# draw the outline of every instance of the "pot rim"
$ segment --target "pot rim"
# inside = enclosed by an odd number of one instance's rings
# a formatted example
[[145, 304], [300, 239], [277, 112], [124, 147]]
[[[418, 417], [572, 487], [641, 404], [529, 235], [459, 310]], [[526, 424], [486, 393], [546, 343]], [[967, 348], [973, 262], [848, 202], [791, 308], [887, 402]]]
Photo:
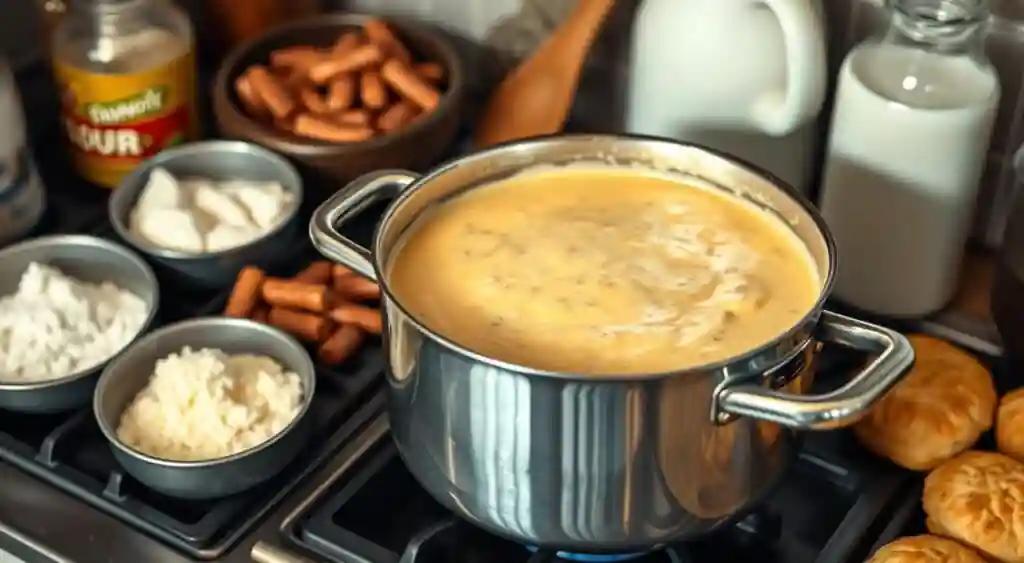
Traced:
[[[823, 218], [808, 198], [789, 184], [768, 171], [742, 159], [700, 144], [680, 141], [669, 138], [635, 134], [572, 134], [557, 133], [506, 142], [448, 161], [415, 178], [388, 206], [374, 230], [371, 247], [371, 263], [383, 296], [419, 331], [439, 344], [475, 361], [518, 374], [574, 381], [599, 382], [638, 382], [659, 380], [722, 370], [738, 364], [747, 364], [757, 357], [766, 355], [772, 348], [799, 335], [808, 326], [816, 325], [834, 284], [837, 261], [835, 240]], [[573, 140], [587, 139], [606, 142], [642, 142], [693, 148], [721, 159], [733, 166], [743, 169], [764, 180], [795, 202], [813, 222], [817, 233], [822, 237], [827, 255], [827, 271], [821, 281], [821, 290], [813, 306], [793, 325], [772, 339], [745, 353], [713, 362], [691, 366], [675, 371], [648, 373], [604, 373], [588, 374], [561, 372], [536, 368], [485, 356], [429, 328], [406, 309], [391, 291], [381, 263], [382, 234], [397, 212], [413, 194], [423, 186], [460, 166], [497, 157], [512, 150], [561, 142], [566, 139]], [[785, 350], [768, 368], [784, 364], [793, 354], [793, 350]]]

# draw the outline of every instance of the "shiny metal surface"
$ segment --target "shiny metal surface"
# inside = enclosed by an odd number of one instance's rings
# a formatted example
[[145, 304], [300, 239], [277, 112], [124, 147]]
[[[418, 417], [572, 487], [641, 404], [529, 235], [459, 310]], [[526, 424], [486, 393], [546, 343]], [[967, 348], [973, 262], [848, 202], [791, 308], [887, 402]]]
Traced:
[[[210, 317], [183, 321], [163, 327], [138, 341], [107, 366], [97, 384], [92, 408], [100, 429], [112, 447], [115, 458], [136, 479], [154, 489], [170, 496], [192, 499], [205, 499], [223, 497], [249, 489], [271, 478], [292, 461], [306, 445], [309, 437], [309, 422], [306, 417], [316, 388], [316, 375], [313, 363], [306, 349], [290, 335], [264, 324], [244, 319]], [[118, 439], [116, 430], [123, 412], [134, 398], [148, 383], [156, 362], [173, 353], [178, 353], [187, 346], [195, 350], [203, 348], [218, 349], [230, 354], [253, 354], [269, 356], [300, 376], [304, 392], [303, 403], [296, 419], [280, 433], [257, 447], [225, 458], [193, 462], [159, 459], [131, 448]]]
[[[109, 281], [139, 296], [149, 308], [149, 313], [139, 332], [143, 335], [152, 323], [159, 308], [159, 292], [157, 280], [152, 270], [142, 258], [124, 246], [100, 238], [84, 235], [52, 235], [28, 240], [0, 250], [0, 296], [12, 294], [17, 290], [20, 278], [31, 262], [50, 265], [79, 280], [94, 283]], [[96, 366], [56, 380], [27, 383], [0, 383], [0, 408], [20, 412], [49, 413], [75, 409], [89, 404], [100, 373], [107, 361]]]
[[[439, 502], [479, 526], [522, 543], [577, 552], [632, 552], [707, 533], [758, 501], [785, 472], [793, 452], [794, 430], [827, 429], [852, 423], [903, 375], [914, 359], [908, 340], [896, 332], [821, 310], [831, 286], [836, 251], [822, 219], [798, 192], [731, 158], [696, 146], [639, 137], [581, 135], [552, 137], [513, 143], [458, 159], [420, 178], [395, 171], [359, 178], [318, 208], [310, 227], [312, 241], [322, 254], [380, 282], [384, 294], [383, 310], [390, 390], [389, 415], [397, 447], [413, 475]], [[387, 265], [404, 232], [424, 210], [452, 195], [536, 165], [564, 165], [583, 161], [656, 169], [726, 190], [780, 216], [808, 247], [826, 281], [818, 304], [796, 327], [761, 348], [720, 363], [680, 372], [594, 378], [577, 374], [547, 372], [483, 357], [432, 331], [407, 314], [388, 286]], [[827, 395], [813, 396], [792, 381], [816, 352], [816, 339], [877, 353], [879, 357], [841, 389]], [[361, 249], [337, 233], [338, 223], [371, 201], [397, 195], [377, 228], [371, 250]]]
[[343, 236], [334, 227], [360, 213], [375, 201], [393, 199], [417, 177], [414, 173], [401, 170], [384, 170], [364, 175], [330, 197], [312, 217], [309, 227], [309, 235], [316, 248], [328, 248], [333, 255], [338, 256], [337, 261], [349, 264], [358, 273], [369, 278], [377, 279], [369, 251]]
[[[197, 288], [222, 289], [231, 285], [241, 268], [247, 265], [267, 266], [289, 255], [302, 228], [298, 215], [303, 196], [303, 183], [296, 169], [284, 158], [262, 147], [247, 142], [218, 140], [192, 143], [164, 151], [145, 161], [123, 180], [109, 198], [108, 213], [111, 224], [120, 237], [150, 259], [169, 277]], [[148, 181], [150, 172], [157, 167], [164, 168], [177, 178], [202, 178], [216, 181], [239, 180], [280, 183], [284, 189], [294, 194], [294, 199], [281, 223], [261, 238], [239, 247], [211, 253], [195, 254], [159, 248], [132, 234], [129, 228], [129, 217], [139, 195]]]
[[714, 404], [725, 414], [751, 417], [784, 425], [792, 428], [825, 430], [849, 425], [867, 413], [869, 408], [894, 385], [913, 361], [913, 351], [902, 335], [888, 329], [829, 311], [822, 311], [817, 328], [819, 340], [875, 354], [874, 358], [844, 386], [827, 394], [797, 398], [755, 383], [748, 383], [726, 386], [719, 393]]
[[253, 561], [257, 563], [313, 563], [312, 561], [281, 548], [262, 542], [258, 542], [253, 548], [251, 552]]

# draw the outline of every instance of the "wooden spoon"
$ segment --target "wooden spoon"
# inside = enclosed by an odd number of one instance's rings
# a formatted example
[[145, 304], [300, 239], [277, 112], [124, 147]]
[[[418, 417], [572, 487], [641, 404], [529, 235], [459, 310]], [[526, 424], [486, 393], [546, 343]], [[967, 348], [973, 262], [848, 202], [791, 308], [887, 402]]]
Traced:
[[475, 144], [480, 148], [507, 141], [558, 132], [562, 129], [571, 109], [582, 67], [604, 20], [613, 6], [616, 0], [580, 0], [571, 14], [539, 47], [530, 57], [513, 70], [497, 88], [487, 103], [475, 135]]

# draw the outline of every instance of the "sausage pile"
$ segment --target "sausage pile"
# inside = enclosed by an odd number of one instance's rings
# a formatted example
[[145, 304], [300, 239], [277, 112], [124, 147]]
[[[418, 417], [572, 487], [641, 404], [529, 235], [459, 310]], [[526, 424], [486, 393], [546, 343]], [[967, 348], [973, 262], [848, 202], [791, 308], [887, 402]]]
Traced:
[[397, 130], [437, 107], [445, 87], [446, 69], [436, 61], [419, 61], [385, 22], [374, 19], [366, 22], [361, 29], [343, 33], [332, 46], [326, 49], [305, 45], [292, 46], [271, 52], [267, 65], [252, 65], [236, 79], [234, 86], [240, 102], [249, 115], [295, 135], [322, 141], [343, 143], [364, 141], [376, 135]]
[[315, 261], [293, 278], [268, 277], [261, 269], [251, 266], [245, 268], [239, 273], [224, 312], [225, 316], [247, 318], [268, 324], [287, 332], [300, 339], [318, 346], [318, 358], [326, 364], [337, 366], [353, 355], [363, 342], [367, 333], [380, 334], [382, 323], [379, 309], [364, 303], [380, 299], [380, 289], [377, 284], [354, 273], [345, 267], [324, 261]]

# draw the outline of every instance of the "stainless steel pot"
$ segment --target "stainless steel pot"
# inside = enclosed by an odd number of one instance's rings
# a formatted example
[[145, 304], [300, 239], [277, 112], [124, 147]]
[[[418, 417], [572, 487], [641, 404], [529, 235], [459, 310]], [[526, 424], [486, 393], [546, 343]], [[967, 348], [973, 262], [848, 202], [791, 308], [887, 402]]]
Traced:
[[[746, 165], [700, 147], [647, 138], [612, 136], [559, 136], [514, 143], [464, 157], [421, 177], [397, 170], [362, 176], [319, 207], [310, 225], [310, 235], [319, 252], [381, 283], [393, 437], [410, 471], [440, 503], [487, 530], [526, 544], [584, 553], [635, 552], [705, 533], [757, 502], [789, 467], [796, 430], [830, 429], [853, 423], [901, 377], [914, 360], [909, 341], [894, 331], [822, 310], [835, 266], [835, 247], [819, 214], [795, 190]], [[655, 168], [698, 178], [746, 198], [783, 217], [808, 246], [827, 280], [816, 308], [787, 333], [759, 349], [721, 363], [678, 372], [614, 378], [544, 372], [487, 358], [464, 348], [409, 316], [390, 290], [383, 272], [404, 231], [424, 210], [454, 194], [539, 164], [557, 165], [592, 160]], [[817, 355], [819, 340], [875, 353], [874, 360], [840, 389], [825, 395], [808, 395], [804, 380], [793, 380]], [[341, 236], [335, 227], [377, 199], [395, 198], [380, 221], [369, 252]]]

